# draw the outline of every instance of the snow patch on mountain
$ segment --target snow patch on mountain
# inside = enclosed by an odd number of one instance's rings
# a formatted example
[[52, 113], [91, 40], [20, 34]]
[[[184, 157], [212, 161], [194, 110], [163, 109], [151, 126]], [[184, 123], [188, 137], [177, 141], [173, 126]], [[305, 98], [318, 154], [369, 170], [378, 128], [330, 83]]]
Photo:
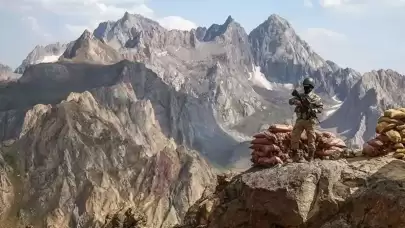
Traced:
[[325, 113], [325, 117], [326, 115], [327, 117], [331, 115], [339, 109], [342, 105], [343, 101], [339, 100], [336, 95], [332, 97], [332, 99], [335, 103], [335, 104], [331, 106], [327, 109], [326, 109], [324, 113]]
[[261, 70], [260, 66], [253, 66], [253, 71], [249, 73], [249, 77], [248, 80], [249, 80], [255, 85], [264, 88], [268, 90], [272, 90], [273, 88], [271, 84], [266, 78], [262, 72], [261, 74]]
[[249, 76], [248, 80], [250, 81], [256, 86], [267, 89], [267, 90], [284, 89], [292, 89], [294, 88], [293, 84], [287, 83], [277, 83], [268, 81], [264, 74], [261, 71], [261, 67], [259, 66], [255, 66], [255, 65], [251, 68], [253, 68], [253, 72], [249, 72]]
[[34, 64], [45, 63], [50, 63], [57, 62], [61, 55], [52, 55], [48, 56], [43, 56], [43, 58], [35, 60], [34, 63]]

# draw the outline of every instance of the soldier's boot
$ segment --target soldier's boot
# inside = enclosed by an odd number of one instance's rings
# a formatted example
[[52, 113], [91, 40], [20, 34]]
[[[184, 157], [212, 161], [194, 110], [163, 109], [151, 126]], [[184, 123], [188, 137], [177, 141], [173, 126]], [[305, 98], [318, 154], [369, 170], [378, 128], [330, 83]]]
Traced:
[[313, 150], [309, 150], [308, 155], [308, 161], [310, 162], [314, 160], [314, 158], [315, 152]]
[[292, 149], [291, 148], [291, 152], [290, 155], [291, 153], [290, 161], [292, 162], [296, 162], [298, 159], [298, 150]]
[[298, 163], [302, 163], [306, 162], [306, 161], [303, 156], [303, 152], [299, 149], [298, 150], [294, 150], [293, 153], [293, 161]]

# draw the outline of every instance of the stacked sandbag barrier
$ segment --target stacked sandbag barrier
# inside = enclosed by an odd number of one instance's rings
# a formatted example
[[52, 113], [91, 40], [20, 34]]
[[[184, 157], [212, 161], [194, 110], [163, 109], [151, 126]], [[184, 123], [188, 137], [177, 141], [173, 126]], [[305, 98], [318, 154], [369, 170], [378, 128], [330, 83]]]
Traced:
[[393, 156], [399, 159], [404, 159], [405, 157], [405, 108], [399, 108], [397, 109], [390, 109], [385, 111], [383, 116], [378, 119], [378, 123], [376, 127], [376, 131], [377, 135], [375, 138], [370, 140], [363, 145], [363, 153], [364, 155], [372, 157], [385, 155], [391, 152], [395, 152]]
[[[287, 162], [291, 156], [291, 135], [293, 126], [289, 125], [276, 124], [269, 127], [269, 129], [253, 136], [255, 138], [251, 142], [252, 156], [251, 160], [253, 165], [270, 166]], [[317, 131], [316, 134], [316, 157], [328, 158], [331, 157], [340, 157], [340, 155], [346, 148], [344, 141], [338, 138], [333, 134], [329, 132], [321, 132]], [[300, 149], [307, 153], [308, 149], [307, 145], [308, 139], [305, 130], [301, 136], [300, 145]]]

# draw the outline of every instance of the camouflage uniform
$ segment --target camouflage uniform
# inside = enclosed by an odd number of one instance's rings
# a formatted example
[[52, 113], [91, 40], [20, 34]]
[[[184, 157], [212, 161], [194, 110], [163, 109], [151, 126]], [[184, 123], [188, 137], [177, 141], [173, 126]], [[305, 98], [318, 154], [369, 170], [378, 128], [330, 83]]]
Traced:
[[[292, 132], [291, 143], [291, 148], [294, 154], [298, 160], [303, 159], [303, 155], [301, 150], [299, 148], [299, 143], [302, 133], [305, 129], [307, 135], [308, 141], [309, 156], [309, 160], [312, 160], [316, 149], [315, 146], [316, 135], [315, 132], [315, 126], [317, 122], [316, 118], [310, 116], [308, 111], [307, 111], [301, 106], [297, 106], [294, 110], [297, 116], [297, 119]], [[311, 110], [312, 108], [316, 113], [320, 113], [323, 109], [323, 105], [320, 97], [312, 91], [308, 94], [303, 93], [299, 95], [303, 98], [305, 97], [309, 101]], [[289, 105], [294, 105], [300, 99], [294, 97], [289, 100]]]

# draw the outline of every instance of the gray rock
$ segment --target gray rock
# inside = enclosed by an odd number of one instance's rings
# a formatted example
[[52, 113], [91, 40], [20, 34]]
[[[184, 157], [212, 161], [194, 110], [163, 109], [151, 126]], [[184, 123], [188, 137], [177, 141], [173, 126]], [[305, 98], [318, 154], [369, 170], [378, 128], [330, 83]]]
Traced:
[[61, 55], [62, 55], [66, 48], [67, 44], [63, 44], [58, 42], [57, 43], [51, 44], [45, 46], [41, 46], [39, 45], [34, 48], [22, 62], [20, 66], [15, 69], [15, 73], [19, 74], [23, 74], [26, 68], [30, 67], [29, 66], [41, 63], [54, 62], [56, 62]]
[[378, 119], [386, 109], [394, 107], [405, 107], [405, 97], [402, 93], [398, 93], [405, 85], [405, 77], [397, 72], [390, 70], [379, 70], [366, 73], [351, 89], [347, 98], [339, 109], [328, 119], [323, 122], [323, 127], [327, 128], [332, 127], [336, 127], [338, 132], [350, 140], [352, 144], [362, 145], [365, 141], [370, 139], [375, 136], [375, 129]]
[[0, 63], [0, 81], [14, 80], [20, 77], [21, 75], [14, 73], [13, 72], [12, 68], [6, 65], [4, 65]]
[[81, 62], [100, 63], [107, 64], [116, 63], [123, 59], [120, 54], [114, 49], [95, 37], [86, 29], [83, 34], [75, 41], [68, 44], [66, 49], [59, 59], [61, 61], [67, 61], [65, 60], [76, 62]]
[[224, 187], [198, 201], [188, 212], [183, 225], [178, 227], [188, 228], [201, 226], [209, 228], [230, 227], [254, 227], [258, 228], [273, 227], [297, 227], [310, 228], [321, 227], [325, 228], [338, 227], [356, 227], [360, 226], [371, 227], [402, 227], [405, 223], [405, 218], [402, 214], [404, 207], [402, 185], [404, 180], [401, 176], [405, 167], [405, 162], [386, 157], [372, 160], [358, 159], [331, 161], [317, 161], [313, 163], [301, 164], [288, 164], [284, 166], [268, 169], [253, 169], [239, 175]]
[[[21, 199], [14, 198], [13, 202], [7, 201], [6, 195], [0, 195], [0, 201], [19, 211], [20, 217], [14, 219], [26, 224], [38, 222], [39, 227], [102, 227], [107, 214], [129, 207], [137, 208], [145, 214], [148, 227], [169, 227], [180, 221], [188, 208], [192, 204], [202, 195], [204, 188], [213, 182], [213, 172], [208, 164], [196, 151], [182, 145], [184, 140], [192, 143], [193, 131], [187, 136], [178, 136], [177, 126], [190, 127], [181, 124], [181, 115], [185, 115], [188, 106], [193, 106], [196, 102], [171, 88], [142, 64], [124, 61], [111, 66], [65, 63], [35, 65], [29, 68], [21, 79], [3, 90], [3, 98], [10, 96], [16, 99], [11, 103], [2, 103], [1, 110], [17, 110], [24, 115], [18, 138], [12, 145], [7, 145], [6, 151], [1, 151], [1, 155], [5, 157], [14, 156], [14, 160], [10, 160], [5, 163], [12, 169], [5, 177], [11, 179], [13, 173], [19, 173], [18, 177], [11, 187], [21, 195]], [[37, 87], [44, 88], [39, 91], [34, 91]], [[188, 124], [193, 122], [184, 118]], [[170, 123], [163, 126], [159, 123]]]
[[296, 84], [304, 78], [309, 76], [315, 79], [318, 87], [316, 91], [328, 94], [329, 96], [338, 95], [343, 101], [347, 94], [348, 90], [360, 79], [360, 74], [351, 69], [343, 70], [334, 63], [326, 61], [313, 51], [309, 45], [296, 34], [290, 23], [280, 16], [272, 14], [267, 20], [251, 31], [249, 35], [249, 39], [252, 48], [255, 64], [259, 66], [268, 79], [275, 82]]

